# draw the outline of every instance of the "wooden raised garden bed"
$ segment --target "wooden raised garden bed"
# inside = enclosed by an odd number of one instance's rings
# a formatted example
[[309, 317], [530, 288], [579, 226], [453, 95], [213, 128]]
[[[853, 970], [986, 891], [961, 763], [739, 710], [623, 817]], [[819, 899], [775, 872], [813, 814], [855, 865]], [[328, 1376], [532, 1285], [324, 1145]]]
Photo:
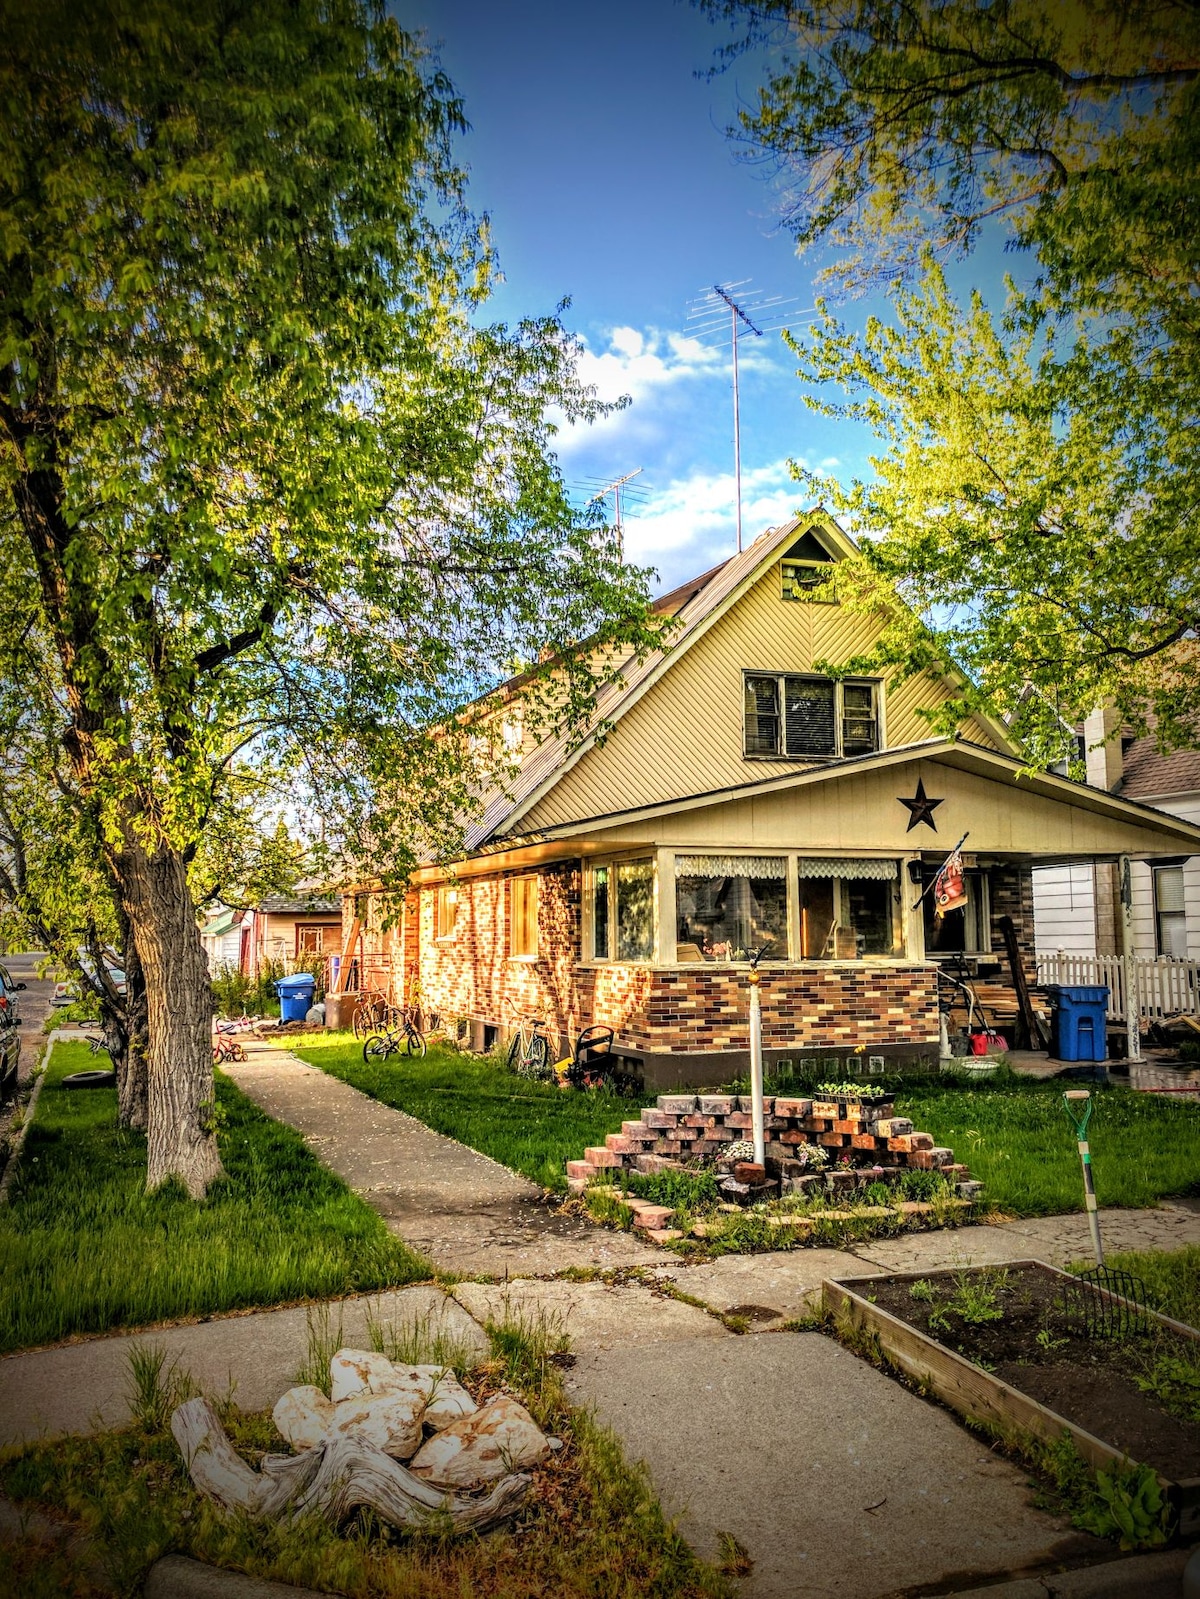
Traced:
[[[965, 1418], [990, 1422], [1006, 1433], [1018, 1429], [1052, 1445], [1069, 1433], [1077, 1450], [1093, 1469], [1108, 1469], [1126, 1459], [1152, 1467], [1177, 1511], [1180, 1536], [1200, 1534], [1200, 1422], [1180, 1419], [1138, 1388], [1129, 1376], [1142, 1350], [1185, 1346], [1200, 1355], [1200, 1331], [1149, 1311], [1150, 1340], [1096, 1339], [1070, 1334], [1054, 1308], [1061, 1294], [1078, 1280], [1043, 1262], [1028, 1260], [1008, 1264], [824, 1282], [823, 1298], [826, 1311], [877, 1339], [882, 1356]], [[950, 1308], [957, 1293], [980, 1285], [992, 1292], [1002, 1313], [991, 1320], [965, 1321]]]

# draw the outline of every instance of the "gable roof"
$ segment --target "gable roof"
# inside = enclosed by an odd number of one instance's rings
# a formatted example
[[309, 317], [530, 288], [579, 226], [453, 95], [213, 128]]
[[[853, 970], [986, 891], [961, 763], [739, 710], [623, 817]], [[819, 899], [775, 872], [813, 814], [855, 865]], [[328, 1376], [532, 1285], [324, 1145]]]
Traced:
[[[621, 664], [619, 679], [599, 691], [593, 717], [581, 735], [549, 737], [526, 756], [509, 787], [492, 795], [479, 816], [465, 829], [464, 846], [469, 854], [513, 827], [622, 715], [638, 702], [657, 680], [758, 582], [766, 568], [814, 523], [836, 561], [856, 554], [856, 545], [819, 506], [777, 527], [768, 529], [744, 550], [656, 601], [655, 610], [676, 616], [678, 626], [670, 644], [639, 661], [631, 657]], [[979, 716], [1004, 748], [1011, 747], [1007, 732], [997, 724]]]

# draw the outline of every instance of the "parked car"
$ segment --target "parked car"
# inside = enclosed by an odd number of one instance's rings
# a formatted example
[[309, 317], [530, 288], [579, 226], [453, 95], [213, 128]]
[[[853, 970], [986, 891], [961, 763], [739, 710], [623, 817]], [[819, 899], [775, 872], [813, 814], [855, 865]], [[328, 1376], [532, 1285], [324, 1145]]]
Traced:
[[[75, 978], [57, 981], [50, 1001], [51, 1007], [60, 1007], [74, 1003], [82, 997], [80, 984]], [[127, 990], [126, 972], [113, 962], [105, 961], [105, 969], [119, 995], [124, 996]], [[81, 951], [79, 959], [84, 971], [90, 975], [93, 970], [91, 957]]]
[[14, 1020], [6, 1019], [0, 1021], [0, 1104], [7, 1102], [16, 1093], [21, 1042], [20, 1030]]
[[22, 981], [15, 981], [6, 967], [0, 964], [0, 1015], [11, 1019], [13, 1024], [19, 1024], [19, 1007], [17, 997], [18, 992], [26, 989], [26, 983]]

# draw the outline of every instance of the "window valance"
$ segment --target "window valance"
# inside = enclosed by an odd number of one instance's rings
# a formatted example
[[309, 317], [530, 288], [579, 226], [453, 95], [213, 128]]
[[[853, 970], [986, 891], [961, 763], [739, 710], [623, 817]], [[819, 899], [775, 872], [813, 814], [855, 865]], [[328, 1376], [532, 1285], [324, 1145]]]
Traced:
[[677, 876], [715, 877], [730, 877], [785, 880], [787, 873], [787, 857], [766, 857], [723, 855], [678, 855], [674, 864]]
[[878, 880], [895, 880], [898, 875], [898, 865], [895, 859], [843, 858], [812, 858], [802, 857], [798, 860], [799, 878], [838, 878]]

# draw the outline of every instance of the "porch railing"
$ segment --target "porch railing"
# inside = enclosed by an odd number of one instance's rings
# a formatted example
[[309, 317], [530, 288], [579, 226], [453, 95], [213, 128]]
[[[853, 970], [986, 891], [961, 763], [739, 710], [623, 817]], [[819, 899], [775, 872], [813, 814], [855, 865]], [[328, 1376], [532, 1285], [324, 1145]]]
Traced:
[[[1135, 957], [1133, 961], [1135, 999], [1140, 1017], [1154, 1020], [1181, 1014], [1200, 1014], [1200, 962], [1166, 957]], [[1110, 991], [1108, 1014], [1110, 1021], [1126, 1020], [1126, 978], [1124, 957], [1117, 955], [1088, 956], [1059, 952], [1039, 954], [1036, 958], [1039, 984], [1054, 983], [1068, 985], [1107, 986]]]

